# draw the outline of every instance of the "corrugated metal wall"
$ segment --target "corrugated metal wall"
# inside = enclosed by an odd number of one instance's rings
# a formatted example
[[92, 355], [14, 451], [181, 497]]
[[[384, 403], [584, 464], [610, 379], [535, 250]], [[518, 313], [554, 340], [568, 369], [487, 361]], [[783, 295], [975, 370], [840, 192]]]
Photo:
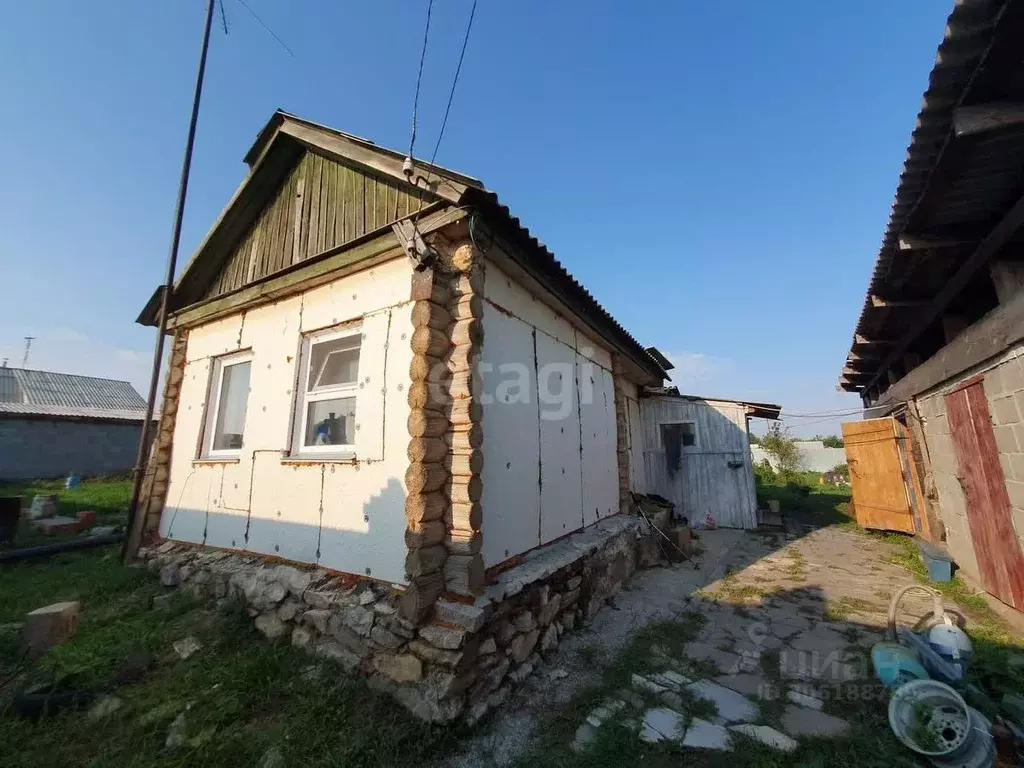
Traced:
[[[757, 526], [756, 499], [745, 411], [741, 404], [667, 397], [643, 398], [640, 403], [644, 435], [644, 461], [648, 492], [658, 493], [676, 504], [678, 512], [694, 522], [703, 521], [709, 513], [719, 526], [751, 529]], [[671, 467], [663, 440], [661, 424], [693, 423], [696, 435], [695, 445], [682, 447], [679, 467]]]

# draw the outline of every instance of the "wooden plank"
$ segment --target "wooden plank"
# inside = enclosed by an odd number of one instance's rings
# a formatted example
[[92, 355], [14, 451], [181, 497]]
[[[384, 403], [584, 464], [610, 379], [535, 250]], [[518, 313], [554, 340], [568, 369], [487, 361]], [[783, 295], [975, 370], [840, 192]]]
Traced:
[[[360, 241], [346, 243], [306, 261], [293, 265], [281, 273], [223, 296], [207, 299], [176, 311], [169, 321], [168, 328], [190, 327], [237, 312], [242, 309], [303, 291], [395, 257], [403, 252], [390, 226], [386, 226]], [[417, 228], [423, 236], [467, 217], [467, 212], [459, 208], [442, 207], [439, 202], [425, 208]]]
[[845, 449], [850, 470], [853, 499], [858, 523], [867, 528], [913, 533], [915, 529], [910, 507], [902, 463], [896, 441], [896, 425], [894, 419], [886, 418], [843, 423], [842, 427]]
[[312, 166], [311, 173], [309, 211], [305, 224], [308, 231], [302, 252], [302, 258], [307, 258], [317, 253], [317, 247], [323, 160], [320, 156], [313, 154], [312, 159]]
[[886, 298], [876, 295], [871, 295], [870, 299], [873, 307], [880, 308], [910, 308], [926, 306], [928, 302], [923, 299], [902, 299]]
[[1024, 197], [1021, 197], [991, 230], [974, 251], [961, 265], [955, 274], [947, 280], [939, 293], [910, 325], [910, 330], [892, 350], [883, 362], [875, 378], [869, 385], [874, 384], [886, 369], [892, 365], [928, 328], [947, 308], [952, 300], [959, 295], [974, 276], [1009, 240], [1024, 223]]
[[295, 229], [294, 225], [298, 186], [298, 178], [294, 173], [289, 179], [285, 190], [282, 211], [282, 220], [284, 232], [282, 250], [290, 264], [294, 248]]
[[321, 252], [340, 244], [335, 235], [337, 207], [336, 181], [338, 166], [336, 162], [329, 162], [326, 167], [325, 201], [326, 211], [325, 225], [323, 229], [324, 237], [320, 250]]
[[960, 333], [955, 339], [911, 371], [885, 393], [885, 398], [878, 401], [877, 406], [895, 405], [950, 379], [1000, 354], [1024, 338], [1024, 291], [1007, 304], [1001, 304]]
[[308, 157], [303, 159], [303, 165], [302, 172], [297, 175], [297, 185], [295, 198], [292, 242], [291, 263], [294, 264], [300, 260], [299, 256], [302, 246], [302, 223], [306, 192], [305, 167]]
[[1024, 104], [1012, 102], [995, 102], [991, 103], [956, 107], [953, 111], [953, 122], [955, 134], [959, 137], [971, 135], [1009, 127], [1024, 125]]
[[[388, 151], [378, 148], [365, 148], [340, 136], [293, 123], [287, 123], [280, 128], [282, 133], [288, 134], [307, 146], [314, 147], [345, 163], [354, 163], [368, 169], [376, 171], [400, 183], [405, 183], [405, 177], [402, 171], [403, 159]], [[435, 197], [439, 197], [457, 204], [469, 186], [449, 176], [439, 176], [435, 170], [432, 177], [432, 192]], [[429, 169], [426, 164], [418, 164], [419, 175], [424, 175]]]

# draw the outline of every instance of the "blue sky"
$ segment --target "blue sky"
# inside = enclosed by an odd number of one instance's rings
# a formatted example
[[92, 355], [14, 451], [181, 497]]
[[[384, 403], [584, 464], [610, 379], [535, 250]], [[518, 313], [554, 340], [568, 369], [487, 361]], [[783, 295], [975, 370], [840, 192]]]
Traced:
[[[913, 123], [951, 4], [937, 0], [874, 4], [788, 0], [781, 2], [565, 2], [481, 0], [439, 162], [482, 179], [637, 338], [666, 352], [678, 364], [676, 383], [690, 393], [779, 402], [797, 414], [857, 408], [859, 399], [834, 392], [885, 225]], [[0, 33], [0, 98], [6, 117], [0, 151], [0, 252], [5, 288], [0, 306], [0, 355], [20, 365], [24, 335], [37, 336], [29, 367], [129, 379], [144, 392], [153, 332], [132, 322], [163, 273], [205, 5], [203, 0], [160, 2], [42, 0], [5, 5]], [[357, 3], [326, 0], [246, 0], [296, 54], [290, 57], [236, 0], [224, 0], [230, 34], [215, 26], [184, 227], [183, 264], [246, 172], [240, 158], [277, 106], [404, 151], [408, 147], [414, 81], [427, 0]], [[471, 0], [436, 0], [420, 103], [418, 154], [428, 154], [437, 135]], [[797, 434], [836, 431], [839, 419], [790, 419]]]

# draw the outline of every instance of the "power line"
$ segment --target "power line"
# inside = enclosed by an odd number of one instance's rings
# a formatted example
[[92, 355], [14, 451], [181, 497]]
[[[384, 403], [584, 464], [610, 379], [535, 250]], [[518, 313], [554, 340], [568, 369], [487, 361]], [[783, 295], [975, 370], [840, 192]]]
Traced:
[[412, 126], [410, 144], [408, 156], [412, 159], [417, 132], [417, 118], [418, 102], [428, 40], [433, 0], [428, 0], [425, 28], [420, 60], [417, 74], [412, 113]]
[[455, 73], [449, 95], [442, 123], [431, 158], [431, 165], [433, 166], [442, 139], [445, 131], [456, 88], [459, 78], [474, 18], [477, 5], [477, 0], [473, 1]]
[[244, 0], [237, 0], [253, 17], [285, 50], [291, 57], [295, 57], [294, 53], [284, 41], [280, 38]]
[[220, 12], [224, 35], [228, 35], [229, 31], [228, 26], [224, 4], [224, 0], [219, 0]]

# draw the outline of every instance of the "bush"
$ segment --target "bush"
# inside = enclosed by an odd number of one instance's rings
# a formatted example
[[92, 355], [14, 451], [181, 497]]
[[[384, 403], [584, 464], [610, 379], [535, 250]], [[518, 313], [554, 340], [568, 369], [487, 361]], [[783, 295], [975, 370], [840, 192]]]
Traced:
[[772, 485], [776, 484], [778, 480], [777, 474], [768, 461], [765, 459], [754, 464], [755, 483], [759, 486]]
[[761, 439], [761, 447], [775, 458], [775, 465], [779, 474], [785, 473], [798, 472], [800, 463], [800, 454], [795, 440], [783, 428], [779, 422], [771, 424], [768, 431]]

